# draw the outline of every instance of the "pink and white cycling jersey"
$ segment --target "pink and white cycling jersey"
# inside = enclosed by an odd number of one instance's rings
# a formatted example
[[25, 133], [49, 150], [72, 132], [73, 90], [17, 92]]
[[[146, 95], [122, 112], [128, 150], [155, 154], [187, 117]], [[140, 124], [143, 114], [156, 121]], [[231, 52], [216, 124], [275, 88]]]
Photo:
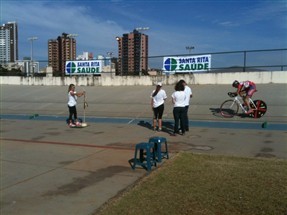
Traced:
[[254, 82], [250, 81], [242, 81], [244, 82], [240, 82], [238, 88], [238, 92], [245, 91], [246, 91], [247, 95], [249, 95], [251, 97], [254, 93], [255, 91], [256, 93], [256, 86]]
[[239, 83], [239, 87], [240, 91], [247, 90], [245, 89], [252, 88], [256, 88], [256, 86], [254, 82], [250, 81], [244, 81]]

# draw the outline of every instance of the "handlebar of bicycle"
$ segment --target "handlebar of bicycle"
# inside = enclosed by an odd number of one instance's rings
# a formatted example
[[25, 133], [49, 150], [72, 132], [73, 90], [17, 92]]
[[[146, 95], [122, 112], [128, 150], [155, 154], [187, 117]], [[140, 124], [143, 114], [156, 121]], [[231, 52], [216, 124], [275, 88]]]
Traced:
[[239, 94], [233, 92], [229, 92], [227, 93], [229, 97], [235, 97]]

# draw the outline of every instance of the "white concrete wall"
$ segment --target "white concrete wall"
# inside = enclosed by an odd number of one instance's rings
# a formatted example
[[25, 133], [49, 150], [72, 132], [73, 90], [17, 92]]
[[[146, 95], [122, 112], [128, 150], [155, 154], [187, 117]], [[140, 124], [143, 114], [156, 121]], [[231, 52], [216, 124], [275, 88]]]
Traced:
[[223, 73], [200, 73], [180, 75], [160, 76], [112, 76], [109, 74], [102, 74], [102, 76], [67, 76], [62, 78], [60, 77], [28, 77], [6, 76], [0, 76], [0, 85], [28, 85], [59, 86], [64, 86], [68, 85], [72, 83], [78, 86], [122, 86], [145, 85], [152, 85], [159, 81], [163, 82], [166, 85], [172, 85], [181, 79], [184, 79], [187, 83], [194, 84], [229, 84], [236, 80], [251, 80], [258, 84], [275, 83], [287, 84], [287, 71], [265, 71], [263, 72], [245, 72]]

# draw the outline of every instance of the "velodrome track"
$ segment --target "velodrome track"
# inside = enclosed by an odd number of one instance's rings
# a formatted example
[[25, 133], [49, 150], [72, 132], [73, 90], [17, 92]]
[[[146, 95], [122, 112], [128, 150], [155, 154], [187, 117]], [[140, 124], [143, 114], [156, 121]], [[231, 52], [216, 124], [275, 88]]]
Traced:
[[[268, 111], [263, 118], [255, 119], [236, 117], [229, 119], [222, 118], [218, 113], [218, 109], [222, 101], [228, 98], [226, 92], [232, 90], [231, 86], [223, 85], [201, 85], [191, 86], [194, 96], [191, 103], [189, 115], [191, 128], [184, 137], [180, 135], [173, 137], [169, 135], [173, 128], [172, 109], [170, 96], [173, 91], [173, 86], [164, 86], [169, 97], [165, 104], [164, 127], [163, 132], [155, 132], [151, 129], [152, 115], [149, 96], [154, 87], [150, 86], [118, 87], [84, 87], [87, 92], [88, 107], [85, 111], [88, 127], [80, 129], [71, 129], [65, 123], [68, 113], [67, 104], [67, 87], [25, 86], [1, 85], [1, 118], [0, 122], [1, 160], [1, 214], [22, 215], [36, 215], [44, 213], [56, 215], [69, 214], [85, 215], [92, 214], [106, 202], [147, 174], [143, 168], [132, 170], [128, 161], [133, 158], [135, 145], [140, 142], [146, 141], [153, 136], [162, 136], [167, 138], [171, 159], [178, 151], [186, 151], [196, 153], [269, 159], [287, 159], [287, 153], [286, 142], [287, 138], [286, 125], [287, 89], [286, 85], [258, 85], [258, 92], [254, 98], [262, 99], [268, 104]], [[79, 117], [83, 118], [83, 99], [79, 98], [78, 111]], [[262, 122], [267, 122], [267, 128], [261, 127]], [[156, 170], [165, 163], [165, 158], [163, 163], [152, 169]], [[83, 90], [78, 85], [77, 90]]]
[[[253, 98], [263, 100], [267, 103], [268, 109], [266, 115], [259, 119], [236, 117], [229, 119], [225, 119], [218, 113], [220, 105], [223, 101], [229, 98], [227, 94], [228, 91], [235, 91], [230, 85], [191, 85], [193, 93], [189, 113], [189, 120], [225, 121], [230, 122], [260, 122], [287, 123], [287, 84], [263, 84], [257, 86], [258, 91]], [[155, 86], [131, 86], [109, 87], [88, 87], [76, 86], [77, 91], [85, 90], [87, 93], [87, 101], [89, 105], [85, 112], [85, 117], [90, 118], [102, 117], [109, 118], [126, 118], [139, 120], [153, 117], [150, 105], [150, 95]], [[36, 114], [43, 116], [65, 117], [68, 115], [67, 102], [67, 86], [23, 86], [1, 85], [1, 116], [10, 115], [31, 115]], [[174, 86], [163, 86], [167, 93], [168, 98], [165, 104], [164, 120], [173, 120], [172, 109], [171, 96]], [[77, 107], [79, 117], [83, 117], [84, 113], [83, 106], [83, 99], [79, 98]]]

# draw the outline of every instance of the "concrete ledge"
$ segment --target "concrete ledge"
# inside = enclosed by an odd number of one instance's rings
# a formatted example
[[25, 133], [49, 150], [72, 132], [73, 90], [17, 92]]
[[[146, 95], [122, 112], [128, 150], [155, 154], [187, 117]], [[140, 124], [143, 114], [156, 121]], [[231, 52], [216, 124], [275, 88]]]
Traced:
[[275, 83], [278, 84], [287, 84], [287, 71], [265, 71], [261, 72], [238, 72], [228, 73], [224, 72], [220, 73], [199, 73], [189, 74], [153, 76], [112, 76], [108, 74], [102, 74], [102, 76], [76, 76], [54, 77], [29, 77], [7, 76], [0, 76], [0, 85], [23, 85], [58, 86], [65, 86], [73, 83], [79, 86], [137, 86], [135, 85], [148, 86], [153, 85], [157, 82], [160, 81], [167, 85], [172, 85], [181, 79], [183, 79], [192, 84], [229, 84], [236, 80], [252, 80], [259, 84]]

